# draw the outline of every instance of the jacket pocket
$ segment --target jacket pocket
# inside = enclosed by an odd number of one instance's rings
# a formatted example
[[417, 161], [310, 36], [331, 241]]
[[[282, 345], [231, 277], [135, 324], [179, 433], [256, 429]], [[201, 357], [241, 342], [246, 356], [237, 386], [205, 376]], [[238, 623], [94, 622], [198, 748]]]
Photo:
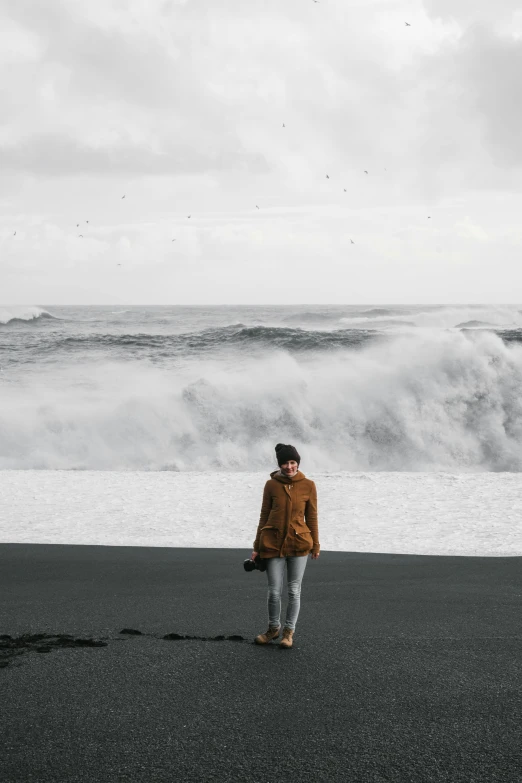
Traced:
[[291, 523], [294, 530], [296, 534], [307, 534], [311, 535], [311, 531], [302, 519], [296, 519]]
[[295, 548], [297, 552], [302, 553], [307, 552], [312, 549], [313, 545], [313, 540], [311, 532], [307, 528], [306, 530], [304, 529], [294, 530], [294, 536]]
[[313, 543], [312, 535], [310, 531], [303, 531], [299, 530], [301, 531], [296, 531], [296, 537], [301, 540], [311, 544]]
[[260, 535], [260, 553], [262, 557], [265, 554], [277, 552], [279, 551], [279, 530], [276, 526], [270, 525], [266, 525], [261, 528]]

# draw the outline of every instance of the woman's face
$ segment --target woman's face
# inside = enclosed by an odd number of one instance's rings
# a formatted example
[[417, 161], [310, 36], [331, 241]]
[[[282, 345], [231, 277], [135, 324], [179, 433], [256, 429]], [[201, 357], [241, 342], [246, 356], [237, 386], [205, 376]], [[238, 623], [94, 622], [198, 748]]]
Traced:
[[285, 475], [291, 477], [297, 473], [298, 469], [298, 463], [294, 460], [290, 460], [280, 466], [281, 472]]

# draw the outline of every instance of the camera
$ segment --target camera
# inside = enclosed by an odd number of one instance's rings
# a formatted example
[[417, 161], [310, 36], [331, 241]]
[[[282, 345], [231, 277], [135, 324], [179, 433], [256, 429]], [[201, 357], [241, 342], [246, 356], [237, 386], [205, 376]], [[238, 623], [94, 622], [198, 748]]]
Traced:
[[254, 570], [265, 571], [266, 569], [266, 560], [263, 560], [258, 554], [253, 560], [249, 558], [249, 559], [245, 560], [243, 564], [245, 571], [249, 572]]

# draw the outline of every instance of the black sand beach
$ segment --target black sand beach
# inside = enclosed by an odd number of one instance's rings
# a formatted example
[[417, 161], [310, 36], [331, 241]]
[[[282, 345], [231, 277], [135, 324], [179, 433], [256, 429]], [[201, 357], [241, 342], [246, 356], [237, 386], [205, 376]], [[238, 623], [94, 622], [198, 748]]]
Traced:
[[248, 551], [121, 547], [0, 544], [1, 623], [0, 670], [2, 748], [0, 778], [3, 783], [150, 781], [352, 781], [358, 783], [447, 781], [453, 783], [516, 783], [522, 780], [522, 558], [447, 557], [323, 552], [317, 562], [308, 561], [293, 650], [255, 646], [252, 638], [266, 627], [266, 575], [243, 572], [242, 563]]

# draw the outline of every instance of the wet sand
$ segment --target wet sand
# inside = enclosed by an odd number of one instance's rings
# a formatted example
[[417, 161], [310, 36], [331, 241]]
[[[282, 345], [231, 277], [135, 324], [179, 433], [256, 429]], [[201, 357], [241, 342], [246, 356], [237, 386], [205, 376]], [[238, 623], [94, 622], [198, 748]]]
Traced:
[[279, 779], [301, 781], [439, 781], [487, 783], [519, 781], [522, 767], [522, 559], [518, 557], [475, 557], [323, 552], [317, 563], [309, 560], [303, 581], [301, 609], [292, 650], [253, 645], [253, 637], [266, 627], [266, 575], [245, 572], [241, 566], [248, 550], [143, 547], [0, 544], [0, 591], [2, 596], [0, 653], [1, 729], [3, 741], [0, 776], [5, 783], [61, 781], [262, 781]]

